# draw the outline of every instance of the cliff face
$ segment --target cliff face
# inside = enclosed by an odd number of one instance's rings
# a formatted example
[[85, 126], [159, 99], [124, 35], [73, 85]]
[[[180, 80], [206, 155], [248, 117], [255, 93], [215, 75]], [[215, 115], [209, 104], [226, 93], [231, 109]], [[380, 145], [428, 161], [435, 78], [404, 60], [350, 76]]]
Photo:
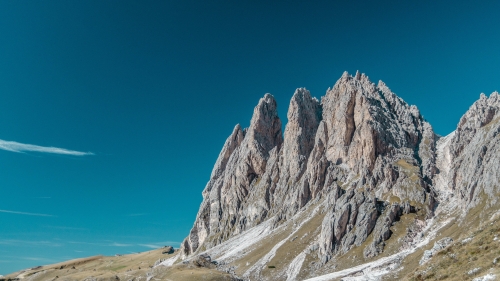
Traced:
[[287, 123], [283, 139], [275, 99], [268, 94], [256, 105], [249, 129], [243, 130], [237, 125], [223, 147], [203, 195], [204, 199], [193, 228], [181, 247], [185, 256], [195, 252], [201, 247], [207, 249], [272, 217], [276, 226], [289, 219], [310, 202], [324, 197], [328, 198], [327, 213], [322, 224], [320, 249], [326, 260], [339, 251], [347, 251], [354, 245], [360, 245], [375, 230], [375, 239], [365, 252], [366, 257], [379, 254], [383, 248], [383, 241], [389, 237], [388, 227], [404, 213], [417, 212], [424, 217], [431, 217], [434, 203], [429, 185], [435, 172], [435, 137], [431, 126], [424, 120], [415, 106], [410, 106], [398, 97], [382, 82], [375, 86], [363, 73], [352, 76], [345, 73], [320, 101], [312, 97], [306, 89], [297, 89], [290, 102]]
[[451, 190], [453, 196], [459, 200], [460, 204], [465, 211], [484, 202], [488, 206], [494, 206], [497, 202], [497, 196], [500, 190], [500, 96], [497, 92], [493, 92], [489, 98], [481, 93], [480, 99], [475, 102], [463, 116], [460, 120], [456, 130], [448, 137], [450, 139], [442, 147], [448, 154], [450, 164], [444, 180], [447, 188]]

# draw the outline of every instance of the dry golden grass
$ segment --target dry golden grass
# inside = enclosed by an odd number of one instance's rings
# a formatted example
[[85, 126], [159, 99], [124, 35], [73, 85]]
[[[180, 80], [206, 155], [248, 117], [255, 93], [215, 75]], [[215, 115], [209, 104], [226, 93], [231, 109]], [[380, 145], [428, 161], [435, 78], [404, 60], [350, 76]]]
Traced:
[[[34, 270], [28, 270], [7, 275], [5, 278], [20, 278], [20, 280], [39, 281], [50, 281], [55, 280], [59, 281], [94, 280], [102, 281], [131, 280], [136, 280], [140, 277], [145, 280], [147, 272], [149, 272], [156, 261], [162, 258], [170, 258], [175, 254], [162, 254], [164, 249], [157, 249], [151, 251], [140, 253], [113, 257], [99, 256], [72, 260], [42, 267]], [[174, 280], [184, 281], [205, 280], [209, 281], [224, 280], [231, 280], [230, 275], [213, 269], [182, 265], [170, 267], [158, 267], [153, 270], [154, 275], [161, 280]]]
[[[491, 220], [493, 214], [498, 208], [498, 206], [487, 207], [486, 202], [486, 198], [482, 198], [482, 203], [470, 210], [467, 216], [458, 223], [454, 223], [449, 225], [441, 231], [440, 235], [434, 241], [438, 240], [443, 237], [451, 237], [455, 240], [452, 245], [434, 255], [428, 262], [420, 266], [413, 266], [411, 271], [407, 272], [405, 280], [417, 281], [422, 280], [470, 280], [487, 274], [500, 275], [500, 218], [495, 218]], [[463, 239], [472, 238], [468, 242], [462, 243]], [[478, 268], [476, 272], [469, 274], [472, 270]], [[427, 250], [432, 247], [433, 243], [428, 245]], [[418, 261], [423, 253], [418, 256]]]

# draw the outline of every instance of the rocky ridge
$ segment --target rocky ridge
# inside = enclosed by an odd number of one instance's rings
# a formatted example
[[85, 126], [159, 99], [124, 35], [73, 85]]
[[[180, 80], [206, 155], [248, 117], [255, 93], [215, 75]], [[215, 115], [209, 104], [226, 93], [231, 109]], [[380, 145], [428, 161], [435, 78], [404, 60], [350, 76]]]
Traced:
[[294, 216], [299, 210], [311, 202], [322, 199], [327, 210], [321, 229], [318, 252], [325, 262], [337, 253], [349, 251], [352, 247], [361, 245], [373, 231], [374, 240], [364, 251], [365, 257], [376, 256], [383, 251], [383, 242], [391, 236], [389, 226], [403, 214], [418, 213], [422, 219], [431, 217], [435, 204], [430, 185], [436, 170], [436, 137], [431, 126], [421, 115], [417, 108], [407, 104], [397, 96], [381, 81], [375, 86], [366, 75], [358, 73], [353, 76], [345, 73], [320, 101], [312, 97], [306, 89], [298, 88], [291, 99], [287, 115], [288, 119], [283, 139], [275, 99], [267, 93], [255, 108], [250, 127], [244, 130], [237, 125], [223, 147], [203, 195], [204, 199], [192, 230], [181, 246], [184, 258], [200, 249], [208, 249], [268, 219], [272, 219], [274, 227]]
[[[395, 94], [381, 81], [376, 85], [365, 75], [358, 72], [352, 76], [345, 72], [319, 101], [304, 88], [297, 89], [291, 99], [287, 115], [288, 121], [283, 135], [275, 99], [267, 93], [256, 106], [248, 130], [237, 125], [223, 147], [203, 195], [204, 199], [192, 230], [181, 246], [181, 258], [187, 258], [201, 252], [217, 253], [237, 237], [260, 225], [259, 234], [262, 238], [276, 236], [289, 228], [288, 236], [298, 232], [311, 221], [320, 221], [305, 234], [310, 234], [292, 260], [288, 262], [288, 271], [295, 271], [294, 276], [303, 271], [327, 270], [330, 259], [337, 262], [348, 252], [360, 252], [362, 261], [367, 261], [383, 254], [388, 238], [399, 237], [390, 250], [394, 253], [402, 249], [409, 249], [423, 239], [422, 232], [443, 208], [450, 212], [460, 210], [463, 218], [468, 210], [482, 204], [493, 206], [497, 203], [498, 184], [500, 177], [498, 170], [499, 156], [500, 96], [495, 92], [488, 98], [483, 94], [460, 120], [456, 131], [446, 137], [436, 135], [431, 126], [423, 117], [416, 106], [409, 105]], [[242, 275], [252, 280], [266, 280], [265, 270], [250, 266], [240, 266]], [[259, 260], [260, 267], [271, 261], [288, 242], [281, 240], [268, 255]], [[395, 224], [404, 220], [405, 227], [395, 234]], [[247, 253], [243, 251], [228, 260], [235, 262]], [[308, 269], [302, 265], [305, 258], [312, 262]], [[229, 258], [225, 249], [221, 255]], [[283, 271], [276, 275], [289, 276]]]
[[[482, 94], [463, 116], [454, 132], [444, 137], [436, 135], [415, 106], [410, 106], [397, 96], [381, 81], [376, 85], [363, 74], [357, 73], [353, 76], [345, 73], [319, 101], [303, 88], [297, 89], [290, 101], [287, 124], [283, 135], [275, 99], [267, 93], [255, 107], [249, 128], [243, 129], [237, 124], [223, 146], [203, 194], [203, 201], [192, 229], [178, 251], [168, 247], [145, 253], [114, 257], [92, 257], [15, 273], [6, 277], [30, 280], [58, 279], [63, 280], [115, 280], [123, 278], [182, 280], [305, 280], [309, 281], [344, 280], [494, 280], [499, 276], [500, 196], [500, 96], [496, 91], [488, 97]], [[150, 266], [144, 268], [136, 265], [145, 263]], [[73, 270], [60, 271], [71, 265]], [[113, 263], [116, 269], [107, 268]]]

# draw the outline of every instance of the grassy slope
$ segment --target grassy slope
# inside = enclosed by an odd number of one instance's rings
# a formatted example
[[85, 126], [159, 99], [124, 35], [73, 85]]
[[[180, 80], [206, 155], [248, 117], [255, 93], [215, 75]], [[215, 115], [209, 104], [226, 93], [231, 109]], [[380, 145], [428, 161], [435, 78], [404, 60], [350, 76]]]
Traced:
[[20, 278], [20, 280], [39, 281], [55, 280], [62, 281], [85, 280], [96, 280], [100, 281], [117, 280], [146, 280], [147, 272], [152, 271], [155, 278], [162, 280], [177, 280], [181, 281], [202, 280], [208, 280], [212, 281], [221, 280], [231, 280], [230, 275], [218, 271], [213, 269], [203, 268], [185, 265], [179, 265], [171, 267], [159, 267], [153, 270], [150, 269], [159, 258], [170, 258], [175, 254], [162, 254], [163, 248], [146, 252], [115, 257], [96, 256], [87, 258], [77, 259], [51, 265], [47, 265], [37, 269], [23, 271], [10, 274], [4, 277], [5, 279], [12, 278]]
[[[470, 210], [469, 214], [462, 220], [451, 224], [443, 230], [440, 236], [434, 240], [437, 240], [443, 237], [452, 237], [455, 241], [450, 246], [434, 255], [428, 262], [423, 265], [418, 265], [418, 263], [413, 263], [406, 272], [405, 280], [471, 280], [477, 277], [492, 274], [500, 277], [500, 218], [497, 211], [499, 206], [485, 206], [483, 199], [483, 203]], [[468, 272], [476, 268], [480, 269], [473, 274], [468, 274]], [[468, 242], [462, 243], [466, 238], [472, 238]], [[433, 248], [433, 243], [428, 245], [427, 249]], [[423, 253], [418, 256], [418, 262]], [[496, 257], [498, 262], [494, 263]]]

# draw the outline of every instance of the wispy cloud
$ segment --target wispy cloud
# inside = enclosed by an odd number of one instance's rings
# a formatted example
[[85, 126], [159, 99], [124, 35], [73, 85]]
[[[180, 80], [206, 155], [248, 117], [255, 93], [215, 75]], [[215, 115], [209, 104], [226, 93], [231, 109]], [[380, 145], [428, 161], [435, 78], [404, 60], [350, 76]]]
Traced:
[[114, 242], [99, 243], [89, 242], [83, 242], [73, 241], [69, 241], [69, 243], [74, 244], [92, 245], [96, 246], [115, 247], [129, 247], [134, 246], [134, 244], [130, 244]]
[[107, 242], [84, 242], [74, 241], [70, 241], [67, 243], [74, 244], [93, 245], [97, 246], [116, 247], [130, 247], [139, 246], [154, 249], [160, 248], [166, 245], [180, 245], [180, 242], [169, 241], [163, 242], [157, 242], [140, 244], [130, 243], [124, 243], [111, 241]]
[[22, 257], [22, 259], [34, 261], [54, 261], [51, 259], [37, 257]]
[[128, 216], [134, 217], [137, 216], [143, 216], [147, 214], [145, 213], [138, 213], [134, 214], [129, 214]]
[[52, 215], [46, 214], [34, 213], [24, 212], [8, 210], [1, 210], [0, 208], [0, 212], [5, 213], [15, 214], [24, 215], [36, 216], [51, 217], [55, 217]]
[[12, 141], [6, 141], [0, 139], [0, 149], [18, 153], [30, 151], [34, 152], [49, 153], [69, 155], [77, 156], [94, 155], [93, 153], [89, 152], [83, 152], [54, 147], [47, 147], [29, 144], [25, 144]]
[[154, 249], [162, 247], [163, 246], [152, 244], [139, 244], [139, 246], [141, 246]]
[[72, 227], [60, 226], [56, 226], [46, 225], [42, 227], [57, 229], [66, 230], [89, 230], [86, 228]]
[[140, 246], [149, 248], [154, 249], [160, 248], [164, 246], [171, 245], [169, 246], [178, 245], [180, 244], [180, 242], [170, 241], [166, 241], [164, 242], [158, 242], [142, 244], [137, 244]]
[[115, 242], [110, 244], [109, 245], [109, 246], [120, 247], [129, 247], [134, 245], [131, 244], [117, 243]]
[[5, 239], [0, 239], [0, 245], [21, 246], [28, 246], [33, 247], [31, 246], [40, 247], [59, 247], [64, 245], [62, 244], [57, 242], [49, 241], [37, 241], [25, 240]]

